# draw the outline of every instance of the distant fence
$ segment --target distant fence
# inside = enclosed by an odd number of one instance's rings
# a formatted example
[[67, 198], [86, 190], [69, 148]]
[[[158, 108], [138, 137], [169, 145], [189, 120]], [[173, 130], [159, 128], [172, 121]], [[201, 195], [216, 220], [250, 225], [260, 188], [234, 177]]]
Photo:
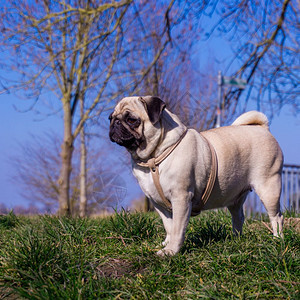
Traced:
[[[281, 203], [281, 207], [282, 211], [288, 210], [297, 212], [298, 214], [300, 211], [300, 165], [284, 165], [282, 173], [282, 184]], [[247, 216], [255, 214], [262, 214], [267, 213], [262, 203], [257, 195], [253, 192], [248, 195], [248, 196], [244, 206], [245, 212]]]

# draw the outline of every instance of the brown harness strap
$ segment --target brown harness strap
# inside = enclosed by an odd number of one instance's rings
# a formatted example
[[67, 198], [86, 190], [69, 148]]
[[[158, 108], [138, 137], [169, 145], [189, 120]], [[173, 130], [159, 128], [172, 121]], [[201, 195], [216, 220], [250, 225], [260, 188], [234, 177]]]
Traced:
[[203, 209], [210, 196], [214, 186], [217, 174], [218, 166], [217, 158], [215, 150], [212, 144], [202, 135], [203, 138], [205, 139], [209, 146], [211, 154], [211, 160], [212, 158], [211, 164], [211, 168], [210, 173], [206, 187], [201, 199], [202, 200], [202, 204], [200, 209]]
[[150, 168], [150, 161], [152, 160], [155, 166], [157, 166], [172, 153], [172, 152], [179, 144], [182, 140], [186, 134], [187, 133], [187, 129], [186, 129], [177, 142], [168, 148], [161, 154], [158, 157], [154, 158], [150, 158], [146, 163], [144, 162], [139, 162], [137, 163], [139, 166], [146, 167]]
[[[148, 160], [147, 163], [141, 162], [136, 163], [140, 166], [149, 168], [152, 176], [153, 181], [157, 191], [165, 206], [169, 211], [172, 211], [172, 205], [170, 201], [166, 198], [162, 189], [159, 178], [159, 164], [171, 154], [176, 147], [177, 147], [184, 137], [187, 131], [186, 129], [185, 131], [177, 142], [173, 145], [168, 148], [160, 155], [156, 159], [155, 157]], [[217, 159], [216, 155], [215, 150], [209, 141], [202, 135], [203, 138], [205, 139], [209, 146], [212, 158], [212, 164], [210, 173], [207, 185], [201, 199], [202, 202], [201, 209], [203, 208], [210, 196], [214, 185], [217, 173]]]
[[170, 201], [166, 198], [162, 189], [159, 178], [159, 165], [156, 165], [155, 158], [153, 158], [148, 161], [149, 165], [149, 167], [152, 177], [154, 184], [164, 204], [167, 209], [171, 211], [172, 209], [172, 205]]

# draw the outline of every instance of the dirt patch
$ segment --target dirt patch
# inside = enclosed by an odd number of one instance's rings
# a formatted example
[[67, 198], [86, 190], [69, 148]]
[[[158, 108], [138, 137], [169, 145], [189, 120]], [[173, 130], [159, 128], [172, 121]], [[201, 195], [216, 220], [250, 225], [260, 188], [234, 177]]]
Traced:
[[100, 277], [106, 277], [119, 278], [125, 275], [143, 273], [144, 270], [142, 269], [137, 270], [129, 260], [121, 259], [108, 259], [108, 260], [97, 266], [96, 269]]

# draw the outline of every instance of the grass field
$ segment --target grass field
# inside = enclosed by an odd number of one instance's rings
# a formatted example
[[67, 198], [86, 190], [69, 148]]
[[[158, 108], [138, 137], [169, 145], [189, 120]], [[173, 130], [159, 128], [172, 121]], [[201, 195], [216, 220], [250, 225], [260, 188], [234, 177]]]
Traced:
[[300, 247], [299, 219], [286, 217], [285, 236], [284, 240], [272, 238], [265, 222], [250, 219], [245, 222], [243, 237], [234, 237], [231, 233], [231, 220], [228, 214], [221, 211], [204, 213], [190, 221], [184, 246], [180, 253], [174, 257], [160, 258], [155, 254], [164, 238], [164, 232], [161, 220], [153, 213], [139, 213], [131, 214], [122, 212], [111, 217], [92, 219], [59, 218], [50, 216], [28, 217], [17, 217], [12, 214], [0, 217], [0, 299], [153, 299], [299, 299], [300, 263]]

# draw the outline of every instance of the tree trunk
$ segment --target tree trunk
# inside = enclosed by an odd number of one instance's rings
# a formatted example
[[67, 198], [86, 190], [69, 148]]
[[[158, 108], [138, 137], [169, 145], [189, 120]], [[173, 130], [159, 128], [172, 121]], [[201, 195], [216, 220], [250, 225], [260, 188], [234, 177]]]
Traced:
[[72, 121], [70, 103], [69, 101], [64, 100], [63, 106], [64, 114], [64, 137], [62, 147], [61, 155], [62, 161], [62, 165], [60, 173], [59, 184], [59, 216], [71, 216], [70, 197], [70, 178], [72, 167], [73, 140], [72, 129]]
[[[87, 212], [87, 187], [86, 178], [87, 174], [86, 165], [87, 155], [85, 139], [85, 129], [83, 124], [80, 134], [81, 147], [80, 150], [80, 213], [80, 217], [85, 217]], [[84, 108], [83, 106], [84, 102], [81, 98], [80, 106], [81, 110], [81, 115], [85, 114], [84, 113]]]

